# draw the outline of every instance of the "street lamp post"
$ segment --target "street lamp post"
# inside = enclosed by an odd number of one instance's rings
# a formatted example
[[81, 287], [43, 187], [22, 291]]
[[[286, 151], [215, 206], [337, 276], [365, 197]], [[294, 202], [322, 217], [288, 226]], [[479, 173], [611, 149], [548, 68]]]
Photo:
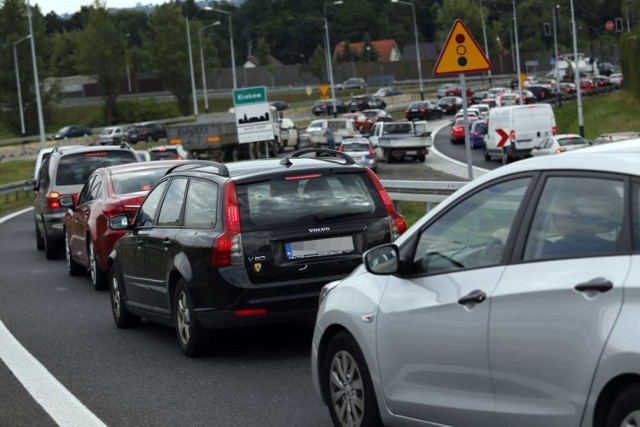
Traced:
[[206, 9], [210, 10], [227, 15], [228, 15], [229, 23], [229, 36], [230, 40], [231, 60], [232, 65], [233, 83], [233, 89], [236, 90], [237, 88], [236, 68], [235, 61], [232, 24], [232, 17], [230, 12], [219, 9], [214, 8]]
[[21, 129], [21, 134], [23, 137], [26, 133], [23, 108], [21, 90], [20, 75], [19, 70], [19, 66], [16, 48], [17, 44], [25, 40], [30, 39], [31, 35], [27, 35], [29, 36], [24, 37], [13, 43], [13, 50], [15, 69], [16, 73], [17, 87], [17, 92], [18, 98], [20, 119]]
[[128, 92], [131, 93], [132, 91], [131, 82], [130, 71], [128, 55], [128, 42], [130, 35], [128, 32], [126, 35], [125, 55], [126, 67], [127, 78], [128, 88]]
[[424, 92], [422, 75], [421, 68], [421, 58], [420, 54], [419, 43], [415, 5], [412, 3], [399, 0], [390, 0], [394, 3], [398, 3], [407, 5], [411, 6], [412, 10], [413, 23], [414, 27], [414, 31], [416, 50], [416, 55], [417, 65], [418, 71], [419, 85], [421, 100], [424, 100]]
[[34, 80], [36, 99], [41, 146], [44, 148], [46, 142], [44, 121], [42, 103], [40, 93], [39, 81], [35, 48], [35, 41], [32, 22], [31, 11], [29, 0], [27, 0], [27, 13], [32, 57], [34, 76]]
[[518, 103], [522, 106], [523, 98], [522, 88], [521, 71], [520, 60], [518, 35], [517, 18], [516, 5], [515, 0], [512, 1], [513, 5], [514, 29], [515, 38], [516, 56], [516, 63], [518, 86], [519, 94], [519, 98]]
[[200, 55], [202, 75], [203, 91], [205, 107], [205, 113], [208, 114], [209, 110], [207, 90], [207, 86], [206, 77], [204, 57], [202, 39], [202, 32], [206, 29], [219, 25], [221, 21], [217, 21], [209, 25], [202, 27], [199, 31], [199, 37]]
[[328, 23], [326, 11], [327, 5], [339, 5], [343, 4], [343, 0], [337, 0], [329, 3], [324, 2], [324, 14], [325, 34], [327, 50], [327, 59], [329, 74], [331, 93], [334, 117], [337, 117], [337, 108], [335, 96], [335, 91], [333, 74], [332, 65], [332, 60], [330, 50], [330, 41], [328, 27]]
[[556, 88], [556, 95], [558, 99], [558, 106], [561, 106], [562, 98], [559, 84], [560, 84], [559, 72], [559, 68], [557, 63], [558, 59], [557, 31], [556, 30], [556, 9], [559, 9], [559, 5], [554, 6], [552, 9], [553, 35], [554, 37], [554, 64], [555, 68]]
[[578, 59], [577, 36], [577, 32], [575, 18], [574, 7], [573, 0], [570, 0], [571, 14], [571, 19], [574, 56], [574, 82], [576, 86], [577, 92], [577, 102], [578, 116], [579, 132], [580, 136], [584, 137], [584, 126], [582, 106], [582, 99], [580, 85], [579, 68]]
[[[483, 14], [483, 5], [482, 0], [479, 0], [480, 6], [480, 15], [482, 24], [482, 28], [484, 40], [485, 55], [489, 58], [490, 56], [488, 48], [488, 40], [487, 38], [485, 22]], [[489, 69], [488, 72], [488, 77], [490, 86], [492, 86], [492, 76], [491, 69]]]
[[190, 25], [188, 13], [188, 9], [185, 7], [185, 11], [186, 31], [187, 35], [188, 51], [190, 70], [191, 83], [192, 87], [193, 107], [194, 115], [198, 117], [198, 111], [197, 94], [195, 80], [193, 60], [191, 41], [190, 34]]

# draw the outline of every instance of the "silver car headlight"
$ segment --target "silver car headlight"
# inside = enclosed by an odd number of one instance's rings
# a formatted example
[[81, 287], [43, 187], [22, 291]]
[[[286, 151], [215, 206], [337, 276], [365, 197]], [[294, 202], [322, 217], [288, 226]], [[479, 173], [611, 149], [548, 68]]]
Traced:
[[338, 286], [341, 281], [337, 280], [339, 281], [333, 281], [328, 283], [321, 288], [319, 296], [319, 306], [323, 301], [326, 297], [334, 288]]

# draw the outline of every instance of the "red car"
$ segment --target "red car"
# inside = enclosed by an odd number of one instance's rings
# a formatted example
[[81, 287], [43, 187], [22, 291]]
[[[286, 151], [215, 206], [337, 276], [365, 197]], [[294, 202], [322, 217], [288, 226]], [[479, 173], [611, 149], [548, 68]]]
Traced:
[[596, 86], [591, 79], [580, 79], [580, 88], [581, 92], [584, 92], [588, 94], [594, 89], [596, 88]]
[[170, 161], [141, 162], [96, 169], [88, 179], [75, 202], [72, 196], [67, 196], [60, 199], [61, 205], [68, 208], [63, 221], [67, 267], [69, 274], [73, 276], [90, 272], [92, 283], [95, 289], [105, 289], [107, 285], [107, 258], [117, 240], [125, 234], [125, 230], [111, 230], [108, 225], [109, 218], [125, 213], [131, 222], [139, 207], [154, 184], [172, 167], [183, 163], [183, 161], [168, 160]]
[[[456, 96], [460, 97], [463, 95], [461, 94], [462, 90], [460, 86], [455, 86], [446, 90], [445, 95], [446, 96]], [[474, 91], [470, 88], [466, 88], [467, 97], [469, 98], [473, 95]]]
[[455, 120], [454, 124], [451, 128], [450, 135], [450, 139], [452, 143], [464, 142], [465, 138], [464, 123], [464, 118], [459, 118]]
[[[354, 125], [357, 130], [361, 132], [365, 132], [366, 130], [361, 129], [364, 127], [368, 124], [367, 122], [367, 118], [363, 113], [359, 112], [354, 112], [350, 113], [346, 113], [342, 115], [343, 118], [350, 119], [354, 121]], [[370, 129], [370, 124], [369, 127]]]

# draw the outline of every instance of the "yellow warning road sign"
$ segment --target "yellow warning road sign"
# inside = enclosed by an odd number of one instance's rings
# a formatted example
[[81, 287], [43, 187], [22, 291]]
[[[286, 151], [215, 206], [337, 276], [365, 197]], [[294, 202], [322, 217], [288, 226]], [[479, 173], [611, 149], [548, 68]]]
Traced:
[[489, 70], [492, 68], [490, 62], [469, 31], [463, 21], [458, 19], [454, 23], [439, 57], [434, 70], [436, 76], [452, 74], [469, 73]]
[[330, 87], [327, 85], [320, 85], [319, 88], [320, 93], [324, 96], [328, 96], [329, 91]]

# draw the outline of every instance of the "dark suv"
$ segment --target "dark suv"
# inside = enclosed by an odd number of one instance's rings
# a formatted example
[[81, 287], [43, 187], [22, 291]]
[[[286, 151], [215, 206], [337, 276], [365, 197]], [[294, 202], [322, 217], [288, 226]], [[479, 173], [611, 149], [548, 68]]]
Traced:
[[126, 132], [124, 136], [127, 142], [134, 144], [138, 142], [142, 142], [159, 141], [159, 140], [167, 137], [167, 131], [165, 126], [161, 124], [153, 122], [146, 123], [142, 123], [131, 126]]
[[[341, 159], [336, 158], [337, 150], [301, 150], [286, 159], [254, 160], [225, 164], [195, 160], [174, 168], [154, 186], [141, 206], [133, 223], [129, 226], [126, 215], [110, 219], [110, 228], [130, 230], [116, 244], [108, 263], [113, 316], [117, 327], [124, 328], [137, 325], [142, 317], [175, 327], [179, 344], [186, 355], [199, 355], [208, 339], [208, 330], [315, 318], [320, 290], [327, 282], [344, 278], [360, 264], [365, 251], [384, 242], [392, 241], [407, 229], [404, 220], [396, 211], [390, 198], [373, 172], [357, 164], [347, 154]], [[310, 158], [303, 154], [326, 151], [331, 157]]]
[[47, 259], [55, 259], [61, 255], [64, 241], [63, 226], [62, 221], [67, 209], [61, 206], [59, 199], [66, 195], [72, 195], [75, 199], [90, 175], [98, 168], [139, 161], [134, 151], [126, 143], [119, 146], [95, 146], [66, 149], [58, 146], [44, 162], [35, 180], [28, 181], [28, 186], [35, 191], [34, 205], [35, 225], [37, 249], [45, 251]]
[[368, 109], [386, 109], [386, 104], [383, 100], [376, 96], [372, 95], [359, 95], [357, 96], [351, 96], [348, 106], [349, 111], [362, 111]]

